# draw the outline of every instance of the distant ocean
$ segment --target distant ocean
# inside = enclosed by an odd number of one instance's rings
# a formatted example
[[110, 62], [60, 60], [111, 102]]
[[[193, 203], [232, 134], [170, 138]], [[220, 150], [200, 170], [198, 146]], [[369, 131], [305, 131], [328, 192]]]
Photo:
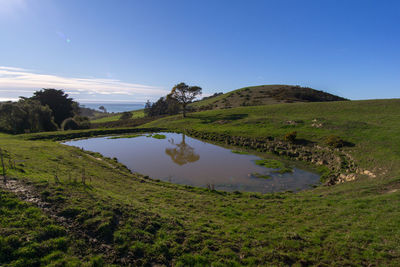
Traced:
[[98, 110], [100, 106], [104, 106], [109, 113], [113, 113], [136, 110], [144, 108], [144, 104], [136, 103], [79, 103], [84, 107], [93, 109]]

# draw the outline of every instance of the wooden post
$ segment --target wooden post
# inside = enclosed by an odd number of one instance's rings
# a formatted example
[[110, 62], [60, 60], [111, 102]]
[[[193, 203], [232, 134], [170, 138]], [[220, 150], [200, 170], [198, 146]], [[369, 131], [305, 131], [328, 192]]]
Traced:
[[3, 175], [3, 182], [5, 183], [7, 182], [6, 177], [6, 171], [4, 163], [3, 155], [3, 151], [0, 147], [0, 156], [2, 165]]

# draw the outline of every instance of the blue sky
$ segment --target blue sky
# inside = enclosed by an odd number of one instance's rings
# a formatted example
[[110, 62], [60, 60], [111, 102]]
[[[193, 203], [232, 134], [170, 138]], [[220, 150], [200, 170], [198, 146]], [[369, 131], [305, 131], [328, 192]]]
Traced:
[[201, 86], [205, 95], [217, 92], [225, 92], [250, 85], [273, 84], [296, 84], [330, 92], [352, 99], [400, 98], [400, 1], [336, 0], [258, 1], [254, 0], [240, 1], [148, 0], [144, 1], [58, 0], [0, 0], [0, 100], [16, 98], [21, 95], [30, 96], [34, 90], [46, 87], [64, 89], [79, 101], [137, 101], [154, 100], [165, 94], [178, 82]]

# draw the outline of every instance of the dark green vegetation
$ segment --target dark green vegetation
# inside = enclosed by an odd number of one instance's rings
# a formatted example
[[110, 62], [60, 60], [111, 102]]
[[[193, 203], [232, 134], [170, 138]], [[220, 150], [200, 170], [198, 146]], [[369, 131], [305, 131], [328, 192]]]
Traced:
[[48, 106], [42, 106], [39, 102], [27, 99], [23, 99], [15, 103], [11, 102], [0, 103], [0, 131], [10, 133], [38, 132], [43, 131], [53, 131], [57, 129], [57, 126], [53, 118], [52, 112]]
[[162, 97], [158, 99], [155, 103], [150, 103], [148, 100], [145, 106], [144, 111], [144, 115], [147, 117], [154, 117], [164, 115], [171, 115], [178, 114], [180, 110], [180, 105], [178, 101], [174, 98], [171, 97], [171, 95], [167, 95], [166, 97]]
[[129, 138], [135, 138], [140, 136], [142, 135], [134, 134], [132, 135], [127, 135], [115, 136], [107, 138], [109, 139], [114, 139]]
[[[81, 254], [85, 257], [100, 254], [106, 263], [141, 265], [161, 264], [181, 266], [206, 265], [220, 266], [224, 265], [297, 265], [342, 266], [347, 265], [396, 266], [400, 264], [400, 134], [400, 100], [283, 104], [209, 111], [190, 114], [185, 120], [180, 115], [163, 118], [142, 127], [161, 127], [173, 130], [193, 129], [204, 132], [211, 131], [228, 135], [283, 138], [288, 132], [297, 131], [296, 142], [313, 143], [326, 146], [326, 138], [333, 134], [351, 144], [340, 148], [351, 155], [360, 167], [374, 173], [376, 177], [359, 173], [357, 180], [332, 186], [321, 186], [314, 189], [297, 193], [277, 193], [264, 195], [256, 193], [227, 193], [160, 182], [131, 173], [120, 164], [111, 159], [106, 159], [95, 153], [88, 153], [77, 148], [64, 146], [46, 139], [63, 139], [90, 136], [101, 134], [123, 134], [136, 129], [94, 130], [23, 135], [23, 136], [0, 135], [0, 147], [7, 150], [5, 162], [17, 160], [16, 168], [9, 169], [9, 175], [33, 184], [43, 201], [47, 201], [58, 216], [62, 216], [76, 227], [69, 231], [81, 233], [99, 241], [92, 249], [80, 248], [76, 252], [72, 243], [62, 257], [76, 257]], [[1, 232], [12, 231], [13, 226], [1, 223]], [[23, 231], [41, 231], [37, 223]], [[22, 232], [17, 236], [23, 240], [28, 235]], [[8, 216], [2, 213], [1, 220]], [[44, 261], [45, 255], [38, 255]]]
[[148, 135], [147, 136], [147, 137], [151, 137], [157, 139], [164, 139], [167, 137], [165, 135], [161, 134], [150, 134]]
[[147, 102], [144, 109], [144, 112], [147, 117], [153, 117], [165, 115], [173, 115], [178, 113], [182, 111], [184, 118], [186, 115], [187, 107], [197, 96], [201, 94], [202, 90], [199, 86], [189, 86], [184, 83], [179, 83], [172, 88], [171, 93], [164, 97], [159, 98], [157, 102], [153, 103]]
[[182, 109], [183, 117], [186, 117], [187, 107], [187, 105], [191, 103], [197, 96], [202, 94], [202, 88], [198, 86], [193, 86], [185, 85], [187, 84], [181, 82], [173, 87], [170, 94], [168, 95], [173, 99], [174, 99], [181, 105]]
[[270, 179], [271, 177], [271, 176], [258, 173], [253, 173], [251, 174], [253, 177], [265, 179]]
[[257, 160], [255, 163], [258, 165], [263, 166], [267, 168], [277, 169], [276, 172], [279, 173], [284, 174], [282, 173], [292, 172], [293, 170], [292, 168], [287, 166], [282, 162], [277, 160], [271, 159], [265, 159], [261, 160]]
[[77, 102], [74, 102], [73, 99], [68, 97], [68, 94], [65, 94], [63, 90], [49, 89], [45, 89], [38, 91], [34, 92], [34, 95], [30, 98], [39, 102], [43, 106], [48, 106], [52, 111], [53, 117], [54, 115], [54, 120], [57, 125], [61, 126], [61, 125], [65, 119], [74, 117], [78, 112], [79, 108]]
[[90, 123], [87, 117], [80, 116], [81, 110], [78, 103], [73, 101], [70, 97], [61, 90], [51, 89], [44, 89], [40, 91], [36, 91], [31, 98], [26, 98], [22, 97], [18, 102], [10, 102], [0, 103], [0, 132], [16, 134], [33, 132], [52, 131], [59, 129], [63, 130], [86, 129], [90, 127]]
[[346, 99], [321, 91], [310, 88], [297, 86], [285, 85], [263, 85], [261, 86], [255, 86], [242, 88], [223, 94], [218, 94], [213, 97], [208, 97], [203, 100], [190, 104], [190, 107], [200, 110], [221, 109], [243, 106], [248, 106], [263, 105], [283, 103], [308, 102], [342, 101]]

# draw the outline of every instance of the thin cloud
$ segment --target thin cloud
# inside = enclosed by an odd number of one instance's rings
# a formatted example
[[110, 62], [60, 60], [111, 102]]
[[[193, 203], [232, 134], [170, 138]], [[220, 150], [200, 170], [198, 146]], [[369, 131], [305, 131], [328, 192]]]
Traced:
[[35, 73], [34, 71], [19, 68], [0, 66], [0, 93], [6, 93], [12, 97], [17, 97], [21, 95], [27, 96], [28, 93], [32, 94], [35, 91], [42, 88], [51, 88], [62, 89], [72, 95], [90, 95], [94, 97], [98, 96], [102, 99], [107, 96], [112, 96], [116, 95], [123, 96], [129, 96], [133, 98], [133, 100], [142, 101], [148, 99], [153, 99], [167, 94], [169, 92], [162, 88], [139, 84], [129, 83], [114, 79], [94, 78], [83, 78], [65, 77], [56, 75]]

